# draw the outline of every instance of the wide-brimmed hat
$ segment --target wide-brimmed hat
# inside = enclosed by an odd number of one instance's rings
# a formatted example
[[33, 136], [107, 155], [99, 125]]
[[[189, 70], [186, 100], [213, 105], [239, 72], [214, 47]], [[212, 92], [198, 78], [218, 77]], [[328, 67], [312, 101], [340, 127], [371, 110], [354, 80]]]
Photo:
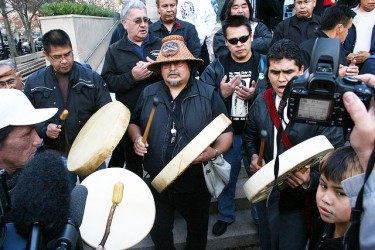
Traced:
[[151, 71], [157, 72], [160, 71], [160, 67], [162, 63], [167, 62], [182, 61], [180, 60], [187, 61], [193, 66], [199, 66], [203, 64], [203, 60], [194, 57], [185, 45], [183, 37], [178, 35], [172, 35], [165, 37], [162, 41], [162, 46], [159, 54], [155, 62], [151, 63], [147, 68]]
[[0, 111], [1, 115], [0, 124], [0, 129], [11, 125], [15, 126], [30, 125], [36, 124], [44, 121], [52, 117], [58, 110], [57, 108], [45, 108], [35, 109], [29, 100], [23, 92], [19, 90], [13, 89], [0, 89]]

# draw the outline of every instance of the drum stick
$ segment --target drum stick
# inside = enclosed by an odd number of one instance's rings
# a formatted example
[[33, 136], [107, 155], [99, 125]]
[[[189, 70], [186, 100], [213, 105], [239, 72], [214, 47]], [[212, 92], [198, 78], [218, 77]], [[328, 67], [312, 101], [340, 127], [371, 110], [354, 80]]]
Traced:
[[261, 166], [262, 163], [264, 150], [265, 140], [267, 136], [267, 131], [263, 129], [261, 131], [261, 143], [260, 148], [259, 155], [257, 163], [257, 165]]
[[64, 109], [62, 113], [60, 114], [59, 121], [57, 123], [56, 127], [58, 127], [62, 122], [62, 121], [66, 120], [67, 117], [69, 113], [67, 109]]
[[145, 143], [146, 143], [149, 132], [153, 119], [156, 108], [159, 102], [158, 98], [155, 96], [153, 99], [153, 104], [149, 119], [148, 120], [144, 134], [142, 138], [142, 142]]
[[109, 215], [108, 217], [104, 235], [99, 245], [104, 247], [108, 237], [110, 233], [110, 229], [114, 214], [116, 207], [121, 203], [123, 196], [124, 184], [121, 182], [117, 182], [114, 186], [112, 200], [112, 204]]

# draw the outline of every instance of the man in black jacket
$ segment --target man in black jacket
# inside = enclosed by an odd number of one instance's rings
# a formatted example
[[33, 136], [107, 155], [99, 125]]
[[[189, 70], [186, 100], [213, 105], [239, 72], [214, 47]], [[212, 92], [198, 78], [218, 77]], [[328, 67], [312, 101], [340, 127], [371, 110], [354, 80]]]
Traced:
[[[68, 155], [70, 147], [80, 130], [90, 117], [99, 109], [107, 103], [111, 102], [111, 98], [107, 87], [100, 75], [93, 71], [74, 61], [72, 47], [70, 39], [67, 33], [62, 30], [51, 30], [44, 35], [42, 40], [44, 48], [44, 55], [51, 65], [34, 73], [27, 79], [24, 92], [28, 97], [35, 108], [57, 107], [58, 111], [53, 117], [44, 122], [37, 125], [36, 129], [43, 142], [46, 149], [53, 150], [64, 156]], [[65, 108], [68, 110], [69, 114], [63, 125], [57, 125], [60, 121], [59, 117]]]
[[[278, 152], [282, 153], [292, 146], [318, 135], [325, 135], [335, 148], [344, 145], [344, 136], [341, 128], [331, 127], [325, 127], [314, 125], [290, 122], [285, 114], [281, 122], [277, 115], [277, 112], [280, 101], [284, 93], [285, 87], [290, 79], [295, 76], [302, 75], [304, 69], [302, 63], [301, 52], [297, 44], [289, 40], [283, 39], [274, 44], [270, 49], [267, 55], [268, 78], [272, 87], [257, 97], [250, 109], [243, 133], [243, 140], [245, 151], [251, 163], [250, 168], [252, 172], [256, 172], [263, 166], [270, 161], [275, 158], [276, 152], [275, 138], [277, 123], [282, 122], [285, 133], [288, 140], [284, 140]], [[262, 249], [285, 249], [296, 250], [305, 249], [307, 241], [307, 228], [305, 220], [305, 206], [306, 192], [310, 190], [315, 190], [318, 184], [319, 176], [319, 171], [315, 169], [307, 171], [303, 174], [299, 172], [293, 173], [286, 181], [289, 186], [280, 192], [279, 208], [280, 214], [280, 228], [270, 228], [268, 222], [266, 200], [255, 203], [259, 218], [259, 230], [261, 245]], [[264, 128], [267, 132], [267, 136], [265, 141], [264, 156], [262, 164], [258, 165], [258, 156], [260, 145], [260, 133]], [[278, 245], [271, 248], [271, 230], [275, 230], [273, 235], [278, 236]]]
[[316, 4], [316, 0], [295, 0], [295, 6], [296, 14], [293, 16], [279, 23], [275, 28], [271, 45], [277, 41], [284, 38], [291, 40], [299, 44], [313, 37], [315, 31], [319, 29], [320, 23], [320, 17], [312, 13]]
[[180, 20], [176, 18], [177, 10], [177, 0], [156, 0], [156, 4], [158, 11], [160, 15], [160, 20], [152, 24], [149, 29], [151, 34], [159, 38], [163, 38], [169, 35], [180, 35], [184, 37], [185, 43], [187, 47], [194, 57], [199, 58], [200, 56], [201, 48], [199, 39], [198, 34], [194, 25], [188, 22]]
[[[226, 45], [230, 51], [225, 55], [219, 57], [206, 68], [201, 77], [202, 81], [215, 86], [226, 106], [231, 119], [234, 130], [233, 143], [231, 148], [228, 152], [224, 154], [224, 157], [231, 165], [230, 181], [218, 198], [218, 209], [219, 211], [218, 220], [213, 227], [213, 234], [219, 236], [225, 233], [228, 225], [232, 224], [235, 220], [235, 193], [237, 180], [241, 167], [241, 161], [243, 157], [242, 143], [241, 136], [248, 112], [250, 106], [255, 98], [257, 93], [264, 91], [267, 83], [264, 78], [265, 74], [265, 58], [261, 56], [251, 48], [251, 40], [252, 32], [250, 22], [246, 16], [231, 16], [223, 23], [223, 31]], [[249, 168], [247, 160], [245, 162], [247, 168]]]
[[[161, 46], [161, 39], [154, 36], [148, 32], [148, 23], [149, 19], [147, 13], [145, 5], [140, 1], [136, 0], [129, 3], [122, 11], [122, 22], [127, 31], [126, 35], [120, 40], [109, 47], [105, 57], [103, 69], [101, 75], [106, 82], [110, 91], [116, 93], [116, 99], [124, 104], [132, 112], [140, 94], [145, 87], [154, 82], [160, 79], [157, 75], [147, 69], [149, 59], [156, 59]], [[141, 158], [136, 156], [132, 147], [132, 143], [125, 134], [123, 140], [125, 146], [126, 162], [126, 168], [132, 171], [138, 175], [142, 176]]]
[[[347, 36], [348, 32], [352, 25], [352, 20], [355, 15], [355, 13], [346, 6], [339, 5], [335, 5], [326, 9], [322, 17], [320, 30], [316, 31], [315, 34], [316, 38], [312, 38], [300, 44], [300, 48], [302, 49], [303, 64], [306, 69], [310, 67], [310, 62], [313, 49], [316, 40], [320, 38], [327, 38], [336, 39], [340, 40], [341, 44], [344, 42]], [[355, 60], [349, 67], [346, 61], [345, 53], [342, 47], [340, 47], [339, 62], [341, 65], [339, 71], [341, 77], [347, 76], [358, 75], [359, 70], [357, 66], [355, 66]]]

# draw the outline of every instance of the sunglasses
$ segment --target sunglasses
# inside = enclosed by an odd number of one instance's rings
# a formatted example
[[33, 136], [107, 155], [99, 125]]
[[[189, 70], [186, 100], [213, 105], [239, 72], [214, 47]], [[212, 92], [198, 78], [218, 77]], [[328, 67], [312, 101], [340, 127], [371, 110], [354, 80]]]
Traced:
[[249, 35], [238, 37], [240, 38], [231, 38], [226, 40], [230, 43], [230, 44], [235, 45], [240, 41], [241, 43], [245, 43], [250, 37], [250, 33]]
[[149, 24], [148, 23], [150, 19], [151, 18], [145, 17], [137, 17], [139, 18], [135, 18], [134, 20], [129, 19], [125, 19], [131, 21], [138, 25], [142, 24], [144, 22], [145, 24]]

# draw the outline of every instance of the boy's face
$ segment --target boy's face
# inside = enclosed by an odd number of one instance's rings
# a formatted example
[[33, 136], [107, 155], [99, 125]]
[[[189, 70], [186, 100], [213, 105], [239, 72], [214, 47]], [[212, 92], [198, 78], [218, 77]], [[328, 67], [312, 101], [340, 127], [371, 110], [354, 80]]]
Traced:
[[316, 196], [316, 200], [319, 211], [321, 218], [324, 222], [340, 224], [341, 223], [349, 223], [350, 219], [351, 209], [349, 199], [346, 195], [340, 183], [332, 182], [334, 181], [328, 180], [322, 173]]

